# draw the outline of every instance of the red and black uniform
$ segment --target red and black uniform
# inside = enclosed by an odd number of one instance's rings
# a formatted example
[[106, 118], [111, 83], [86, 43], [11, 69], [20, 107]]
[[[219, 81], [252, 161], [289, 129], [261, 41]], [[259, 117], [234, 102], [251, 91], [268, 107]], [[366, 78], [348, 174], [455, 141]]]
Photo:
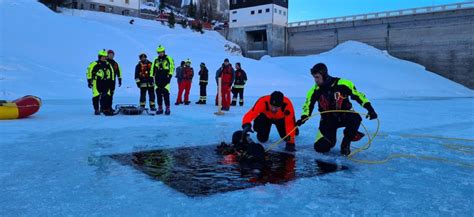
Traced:
[[182, 99], [183, 91], [184, 93], [184, 101], [185, 105], [190, 103], [189, 98], [190, 91], [192, 83], [192, 80], [194, 76], [194, 71], [192, 67], [188, 66], [183, 66], [181, 70], [181, 74], [179, 79], [181, 80], [180, 84], [179, 85], [178, 95], [176, 103], [176, 105], [183, 103]]
[[237, 103], [237, 98], [240, 97], [239, 104], [241, 106], [245, 105], [244, 104], [244, 88], [247, 81], [247, 75], [245, 71], [241, 69], [239, 69], [235, 71], [235, 79], [234, 84], [232, 88], [233, 97], [232, 100], [232, 104], [234, 107]]
[[217, 70], [216, 76], [216, 80], [218, 83], [218, 78], [221, 78], [222, 80], [221, 94], [222, 100], [222, 106], [223, 110], [227, 110], [230, 108], [231, 100], [231, 95], [230, 95], [233, 82], [234, 82], [235, 72], [231, 64], [229, 63], [226, 67], [223, 63], [222, 67]]
[[280, 136], [282, 138], [291, 133], [287, 142], [287, 143], [294, 144], [295, 141], [296, 131], [291, 132], [295, 127], [295, 114], [293, 106], [290, 100], [286, 97], [283, 98], [283, 103], [276, 113], [271, 112], [271, 106], [270, 102], [271, 96], [269, 95], [260, 98], [256, 103], [251, 110], [246, 113], [241, 124], [246, 125], [251, 124], [252, 120], [254, 123], [253, 128], [256, 133], [257, 131], [257, 137], [260, 142], [264, 142], [268, 141], [271, 127], [273, 124], [276, 126]]
[[135, 80], [138, 88], [140, 88], [140, 105], [141, 107], [145, 107], [146, 103], [146, 95], [148, 91], [150, 107], [151, 110], [155, 110], [155, 101], [154, 84], [154, 80], [155, 79], [150, 76], [150, 72], [152, 65], [152, 63], [148, 60], [144, 60], [146, 61], [138, 61], [140, 62], [136, 65], [135, 72]]

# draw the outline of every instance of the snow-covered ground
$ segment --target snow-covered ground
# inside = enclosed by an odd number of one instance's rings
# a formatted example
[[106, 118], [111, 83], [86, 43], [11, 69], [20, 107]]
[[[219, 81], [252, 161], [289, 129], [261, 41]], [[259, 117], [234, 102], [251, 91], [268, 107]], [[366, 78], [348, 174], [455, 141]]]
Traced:
[[[38, 95], [44, 99], [44, 105], [38, 114], [27, 119], [0, 122], [0, 216], [62, 216], [67, 215], [122, 216], [208, 216], [226, 215], [263, 216], [325, 216], [371, 215], [474, 216], [474, 175], [472, 167], [460, 166], [452, 162], [474, 165], [473, 142], [406, 137], [411, 134], [474, 139], [474, 91], [425, 70], [422, 66], [394, 58], [381, 51], [357, 42], [348, 42], [325, 54], [303, 57], [289, 57], [267, 58], [257, 61], [226, 53], [224, 46], [230, 43], [215, 32], [207, 32], [202, 35], [178, 27], [173, 31], [153, 21], [137, 19], [134, 25], [129, 25], [127, 17], [84, 11], [69, 11], [64, 14], [54, 14], [39, 3], [27, 0], [13, 1], [0, 0], [0, 84], [1, 98], [12, 99], [25, 94]], [[409, 159], [395, 159], [384, 164], [371, 165], [356, 163], [338, 156], [338, 146], [328, 155], [316, 154], [312, 149], [319, 119], [311, 120], [301, 128], [301, 133], [297, 140], [297, 156], [305, 156], [332, 161], [348, 166], [349, 170], [318, 177], [298, 179], [283, 185], [268, 185], [206, 197], [190, 198], [147, 176], [138, 171], [101, 156], [110, 154], [175, 147], [210, 145], [229, 140], [232, 132], [240, 128], [242, 116], [259, 96], [278, 89], [291, 97], [299, 115], [305, 94], [312, 84], [308, 71], [311, 66], [320, 61], [326, 62], [334, 75], [350, 79], [371, 99], [380, 116], [381, 133], [369, 150], [355, 156], [359, 159], [383, 159], [392, 154], [411, 154], [441, 158], [449, 161]], [[157, 44], [164, 44], [176, 61], [191, 57], [196, 68], [200, 62], [206, 62], [212, 75], [224, 58], [229, 57], [232, 62], [240, 61], [249, 73], [246, 106], [235, 108], [222, 117], [214, 116], [215, 106], [172, 107], [172, 116], [129, 116], [93, 117], [90, 102], [90, 90], [86, 87], [85, 70], [89, 62], [96, 59], [98, 49], [113, 48], [124, 72], [124, 86], [117, 90], [116, 103], [136, 103], [138, 94], [133, 81], [133, 70], [140, 52], [146, 52], [151, 60]], [[447, 143], [472, 147], [459, 151], [445, 148]], [[212, 80], [208, 89], [212, 100], [216, 87]], [[371, 132], [375, 131], [375, 121], [365, 121]], [[194, 85], [191, 98], [197, 99], [198, 89]], [[271, 140], [267, 145], [278, 140], [274, 129]], [[361, 146], [366, 140], [353, 145]]]

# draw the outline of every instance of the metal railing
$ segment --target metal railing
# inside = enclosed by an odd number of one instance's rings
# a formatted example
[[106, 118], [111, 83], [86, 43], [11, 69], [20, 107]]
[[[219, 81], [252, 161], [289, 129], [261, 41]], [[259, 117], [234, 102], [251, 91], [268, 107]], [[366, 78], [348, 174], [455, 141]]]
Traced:
[[392, 11], [379, 12], [347, 16], [330, 18], [319, 19], [306, 21], [297, 22], [289, 23], [288, 26], [293, 27], [313, 25], [328, 24], [342, 22], [346, 22], [362, 20], [376, 19], [381, 18], [394, 17], [408, 15], [420, 14], [446, 11], [464, 9], [470, 8], [474, 8], [474, 1], [472, 2], [467, 2], [457, 3], [435, 6], [415, 8]]

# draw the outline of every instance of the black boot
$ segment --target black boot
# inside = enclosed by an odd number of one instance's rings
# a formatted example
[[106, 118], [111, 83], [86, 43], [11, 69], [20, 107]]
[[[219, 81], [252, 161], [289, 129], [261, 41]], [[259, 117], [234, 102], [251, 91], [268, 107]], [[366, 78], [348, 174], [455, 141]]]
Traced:
[[158, 112], [157, 110], [156, 114], [159, 115], [163, 114], [163, 108], [161, 107], [159, 107]]
[[100, 115], [100, 111], [99, 110], [95, 110], [94, 113], [94, 115]]
[[236, 106], [236, 100], [232, 100], [231, 106]]
[[202, 101], [200, 100], [195, 103], [196, 104], [202, 104]]
[[350, 147], [351, 140], [346, 138], [347, 137], [345, 137], [342, 142], [341, 145], [341, 149], [340, 151], [342, 155], [346, 156], [350, 155], [351, 152]]
[[166, 109], [165, 114], [166, 115], [170, 115], [170, 109], [169, 105]]

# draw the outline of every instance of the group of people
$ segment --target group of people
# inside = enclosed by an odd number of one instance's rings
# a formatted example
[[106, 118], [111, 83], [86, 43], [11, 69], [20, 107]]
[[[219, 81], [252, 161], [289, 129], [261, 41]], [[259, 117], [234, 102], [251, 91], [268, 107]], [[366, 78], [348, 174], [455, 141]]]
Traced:
[[263, 142], [268, 141], [272, 124], [275, 125], [281, 138], [285, 138], [286, 144], [285, 150], [292, 152], [296, 151], [295, 144], [295, 137], [299, 135], [299, 128], [311, 117], [317, 101], [318, 109], [321, 114], [319, 129], [314, 146], [316, 152], [324, 153], [328, 152], [336, 145], [337, 133], [337, 128], [345, 128], [340, 150], [341, 154], [346, 156], [351, 153], [350, 146], [351, 142], [360, 140], [365, 134], [358, 132], [362, 119], [359, 114], [352, 112], [346, 112], [352, 110], [352, 105], [348, 97], [357, 102], [365, 108], [368, 112], [367, 118], [371, 120], [379, 118], [377, 114], [369, 101], [363, 93], [358, 91], [355, 86], [351, 81], [345, 79], [329, 76], [327, 66], [323, 63], [317, 63], [311, 70], [311, 74], [315, 81], [315, 85], [309, 90], [303, 107], [303, 111], [300, 119], [296, 120], [293, 105], [289, 98], [285, 97], [283, 93], [276, 91], [270, 95], [261, 97], [249, 111], [244, 116], [242, 122], [243, 136], [250, 132], [256, 132], [258, 141]]
[[87, 77], [88, 87], [92, 89], [93, 95], [92, 101], [93, 103], [94, 113], [99, 116], [101, 112], [107, 115], [113, 115], [112, 103], [113, 105], [113, 97], [115, 90], [116, 85], [118, 80], [119, 88], [122, 84], [122, 74], [121, 69], [119, 65], [114, 59], [115, 54], [113, 50], [101, 50], [98, 54], [98, 60], [93, 62], [88, 66], [86, 75]]
[[[160, 45], [157, 49], [158, 56], [152, 62], [148, 60], [147, 55], [143, 53], [139, 55], [139, 61], [135, 68], [135, 81], [137, 86], [140, 90], [140, 107], [145, 109], [147, 93], [149, 100], [149, 107], [151, 111], [160, 114], [170, 115], [170, 82], [176, 70], [176, 76], [178, 87], [178, 95], [175, 104], [177, 106], [182, 104], [187, 105], [191, 103], [189, 98], [194, 72], [190, 59], [185, 60], [175, 69], [174, 61], [172, 57], [166, 54], [165, 48]], [[112, 107], [114, 93], [117, 81], [120, 87], [122, 83], [122, 74], [120, 66], [114, 59], [114, 51], [110, 50], [100, 50], [98, 56], [98, 60], [91, 63], [87, 70], [88, 87], [92, 89], [93, 95], [93, 100], [94, 114], [99, 115], [102, 113], [106, 115], [113, 115], [114, 111]], [[225, 59], [223, 64], [216, 72], [216, 82], [221, 79], [221, 93], [216, 95], [216, 106], [218, 99], [218, 95], [222, 96], [222, 110], [228, 111], [231, 105], [236, 106], [238, 97], [240, 97], [239, 105], [244, 106], [244, 88], [247, 81], [247, 74], [241, 67], [241, 63], [236, 63], [236, 69], [233, 68], [228, 59]], [[207, 103], [207, 89], [209, 73], [205, 63], [201, 63], [199, 73], [200, 98], [195, 104], [202, 105]], [[230, 93], [233, 92], [232, 103]], [[155, 99], [157, 99], [158, 109], [155, 103]]]
[[[337, 128], [345, 128], [340, 151], [344, 155], [350, 155], [350, 142], [359, 140], [365, 135], [358, 130], [362, 120], [360, 114], [340, 111], [349, 111], [353, 108], [349, 98], [356, 101], [368, 111], [367, 119], [377, 119], [377, 114], [369, 101], [363, 93], [358, 91], [350, 80], [329, 76], [327, 66], [323, 63], [317, 63], [310, 71], [316, 84], [311, 88], [306, 97], [301, 118], [296, 121], [294, 108], [291, 100], [281, 92], [275, 91], [270, 95], [261, 97], [255, 104], [244, 116], [242, 122], [243, 135], [255, 131], [260, 142], [268, 141], [272, 124], [275, 125], [281, 138], [285, 138], [287, 151], [295, 151], [295, 140], [299, 133], [299, 128], [311, 117], [317, 101], [321, 118], [314, 148], [317, 152], [326, 153], [336, 145]], [[148, 60], [146, 54], [140, 54], [138, 63], [135, 69], [135, 82], [140, 91], [140, 106], [144, 108], [146, 104], [146, 96], [148, 92], [150, 110], [160, 114], [170, 115], [170, 83], [175, 71], [173, 58], [166, 54], [164, 47], [160, 45], [157, 49], [158, 56], [152, 62]], [[113, 115], [114, 111], [112, 107], [114, 93], [117, 82], [120, 88], [122, 81], [122, 72], [120, 66], [114, 59], [114, 50], [100, 50], [98, 56], [98, 60], [91, 63], [87, 70], [88, 87], [92, 89], [93, 95], [92, 100], [95, 114]], [[236, 63], [235, 70], [229, 60], [225, 59], [222, 65], [216, 72], [216, 82], [221, 84], [220, 93], [216, 95], [216, 104], [218, 95], [222, 97], [222, 110], [228, 111], [231, 106], [236, 106], [238, 97], [240, 106], [244, 105], [244, 88], [247, 81], [247, 76], [240, 63]], [[185, 59], [176, 70], [176, 76], [178, 84], [178, 94], [175, 105], [190, 105], [189, 95], [194, 74], [190, 59]], [[199, 73], [200, 98], [195, 104], [206, 104], [207, 98], [208, 70], [205, 63], [201, 63]], [[157, 99], [158, 109], [155, 104], [155, 97]], [[231, 91], [233, 95], [231, 101]]]

